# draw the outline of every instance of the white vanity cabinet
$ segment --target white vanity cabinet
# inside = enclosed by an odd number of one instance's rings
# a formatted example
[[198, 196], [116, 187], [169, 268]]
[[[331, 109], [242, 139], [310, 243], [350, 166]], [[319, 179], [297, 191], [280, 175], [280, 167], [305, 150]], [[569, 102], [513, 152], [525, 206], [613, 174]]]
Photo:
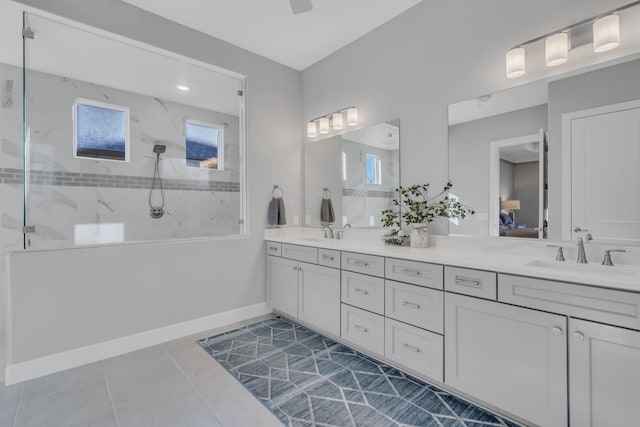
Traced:
[[569, 319], [569, 349], [570, 385], [569, 389], [571, 426], [592, 426], [623, 427], [640, 424], [640, 332], [582, 320]]
[[298, 317], [298, 261], [273, 256], [267, 256], [267, 269], [269, 288], [269, 299], [273, 308], [279, 311], [294, 317]]
[[340, 270], [332, 268], [300, 262], [299, 271], [298, 298], [298, 318], [301, 320], [317, 327], [336, 336], [340, 336]]
[[451, 293], [446, 293], [445, 298], [445, 383], [463, 392], [539, 425], [547, 427], [566, 426], [568, 421], [567, 392], [567, 317]]
[[[281, 252], [282, 256], [267, 255], [267, 264], [269, 295], [269, 300], [274, 310], [298, 319], [335, 336], [340, 336], [340, 270], [334, 268], [318, 265], [318, 249], [304, 246], [283, 244]], [[272, 245], [268, 242], [267, 249], [269, 254]]]

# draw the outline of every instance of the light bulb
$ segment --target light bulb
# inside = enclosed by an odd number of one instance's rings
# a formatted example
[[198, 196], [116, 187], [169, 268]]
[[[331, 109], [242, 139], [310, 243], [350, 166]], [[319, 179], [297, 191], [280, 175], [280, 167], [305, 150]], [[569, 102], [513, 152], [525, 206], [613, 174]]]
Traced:
[[313, 121], [307, 123], [307, 137], [312, 138], [316, 137], [317, 135], [317, 127], [315, 121]]
[[343, 114], [341, 113], [335, 113], [331, 116], [332, 118], [332, 126], [334, 130], [342, 130], [344, 126]]
[[525, 74], [526, 68], [525, 53], [525, 49], [521, 47], [511, 49], [506, 55], [506, 74], [507, 78], [516, 78], [521, 76]]
[[568, 58], [569, 40], [568, 34], [565, 32], [561, 32], [547, 37], [545, 41], [545, 53], [546, 65], [549, 67], [557, 66], [566, 62]]
[[325, 117], [318, 119], [319, 129], [319, 133], [322, 134], [328, 134], [329, 132], [329, 119]]
[[593, 35], [594, 51], [598, 53], [611, 50], [619, 46], [620, 42], [620, 38], [619, 15], [608, 15], [596, 21], [593, 25]]
[[356, 107], [351, 107], [346, 110], [347, 114], [347, 125], [350, 126], [357, 126], [358, 124], [358, 111]]

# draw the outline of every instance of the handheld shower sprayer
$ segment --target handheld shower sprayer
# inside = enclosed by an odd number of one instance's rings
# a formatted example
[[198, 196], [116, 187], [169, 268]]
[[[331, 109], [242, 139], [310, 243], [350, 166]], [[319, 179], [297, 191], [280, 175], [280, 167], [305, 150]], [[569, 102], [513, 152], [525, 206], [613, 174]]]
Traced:
[[[166, 149], [166, 145], [160, 144], [155, 144], [152, 152], [156, 154], [156, 158], [153, 178], [151, 187], [149, 195], [150, 216], [155, 219], [161, 218], [164, 214], [164, 205], [165, 203], [163, 186], [162, 185], [162, 179], [160, 175], [159, 164], [161, 154], [165, 153]], [[156, 183], [158, 183], [158, 188], [160, 192], [161, 196], [161, 203], [159, 206], [153, 205], [152, 200], [153, 191], [156, 187]]]

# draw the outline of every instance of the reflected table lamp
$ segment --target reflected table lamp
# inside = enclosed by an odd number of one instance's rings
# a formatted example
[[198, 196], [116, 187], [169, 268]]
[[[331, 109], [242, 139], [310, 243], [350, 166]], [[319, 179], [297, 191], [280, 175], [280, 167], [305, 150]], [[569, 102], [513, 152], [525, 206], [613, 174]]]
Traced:
[[505, 200], [501, 202], [501, 209], [503, 210], [507, 210], [512, 219], [514, 223], [516, 223], [515, 214], [515, 210], [519, 210], [520, 208], [520, 200]]

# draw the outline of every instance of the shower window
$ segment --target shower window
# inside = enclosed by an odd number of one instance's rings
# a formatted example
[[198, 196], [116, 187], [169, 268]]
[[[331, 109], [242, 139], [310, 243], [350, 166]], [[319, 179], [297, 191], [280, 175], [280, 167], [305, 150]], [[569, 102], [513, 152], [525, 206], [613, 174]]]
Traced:
[[88, 158], [129, 162], [129, 108], [100, 102], [86, 99], [76, 99], [73, 109], [74, 115], [74, 157]]
[[188, 167], [194, 167], [221, 170], [223, 170], [224, 129], [222, 125], [191, 120], [187, 120], [185, 124], [186, 142], [186, 161]]

